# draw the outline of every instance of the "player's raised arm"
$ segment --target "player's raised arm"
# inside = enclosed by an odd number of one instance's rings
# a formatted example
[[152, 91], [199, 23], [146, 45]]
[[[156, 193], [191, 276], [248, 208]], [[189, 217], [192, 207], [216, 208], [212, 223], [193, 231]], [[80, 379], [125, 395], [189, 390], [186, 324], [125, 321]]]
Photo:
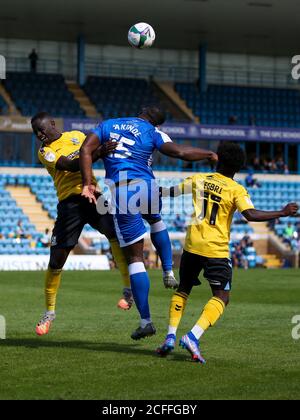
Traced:
[[82, 174], [83, 184], [82, 195], [88, 199], [90, 203], [96, 203], [95, 191], [96, 187], [92, 184], [92, 165], [93, 161], [92, 158], [93, 154], [99, 146], [99, 139], [97, 135], [91, 132], [87, 137], [82, 146], [80, 150], [80, 155], [79, 159], [81, 174]]
[[[56, 164], [56, 169], [64, 171], [75, 172], [81, 171], [80, 170], [80, 161], [77, 157], [76, 159], [71, 159], [65, 156], [61, 156], [58, 160]], [[113, 152], [117, 146], [116, 142], [109, 141], [103, 145], [98, 146], [98, 147], [92, 154], [92, 161], [93, 163], [102, 158]]]
[[205, 160], [207, 159], [213, 163], [215, 163], [219, 160], [217, 154], [212, 151], [206, 150], [185, 145], [180, 145], [173, 143], [170, 137], [165, 133], [156, 127], [161, 126], [165, 121], [165, 114], [159, 107], [155, 106], [149, 106], [143, 108], [141, 112], [139, 113], [139, 117], [148, 121], [155, 127], [155, 132], [153, 136], [153, 140], [155, 148], [161, 152], [161, 153], [170, 157], [179, 159], [187, 161], [194, 161]]
[[98, 158], [103, 157], [113, 152], [117, 146], [117, 143], [112, 141], [102, 144], [99, 148], [99, 143], [100, 141], [98, 135], [94, 133], [90, 133], [86, 138], [80, 150], [80, 154], [79, 161], [83, 182], [83, 186], [82, 195], [88, 199], [90, 203], [94, 202], [96, 205], [96, 198], [94, 193], [96, 188], [92, 182], [92, 168], [93, 158], [97, 159]]
[[297, 215], [297, 214], [299, 207], [297, 203], [289, 203], [289, 204], [285, 206], [282, 210], [278, 211], [263, 211], [255, 209], [249, 209], [242, 212], [243, 216], [249, 221], [256, 222], [261, 222], [275, 219], [283, 217], [293, 216]]
[[213, 163], [217, 163], [218, 159], [217, 154], [212, 151], [207, 150], [193, 147], [185, 145], [181, 145], [171, 142], [166, 142], [161, 146], [159, 150], [161, 153], [170, 157], [180, 159], [186, 161], [193, 161], [208, 160]]
[[97, 135], [91, 132], [86, 138], [80, 149], [80, 158], [79, 156], [80, 164], [80, 168], [82, 176], [83, 182], [83, 186], [88, 186], [92, 184], [92, 166], [93, 160], [92, 156], [96, 151], [99, 146], [99, 139]]

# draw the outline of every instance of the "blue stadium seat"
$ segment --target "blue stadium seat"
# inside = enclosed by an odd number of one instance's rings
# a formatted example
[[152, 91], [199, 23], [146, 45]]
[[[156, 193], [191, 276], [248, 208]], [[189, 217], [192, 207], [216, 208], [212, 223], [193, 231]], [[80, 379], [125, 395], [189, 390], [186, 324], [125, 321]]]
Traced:
[[[57, 117], [62, 117], [66, 109], [69, 117], [85, 117], [85, 112], [80, 108], [80, 104], [75, 99], [70, 91], [69, 91], [62, 75], [54, 74], [38, 74], [15, 72], [11, 72], [7, 74], [7, 78], [4, 82], [5, 87], [10, 94], [15, 104], [24, 116], [31, 116], [37, 112], [45, 109], [53, 115]], [[1, 98], [0, 100], [0, 109], [1, 107]]]
[[280, 89], [260, 88], [218, 85], [209, 85], [206, 93], [200, 93], [197, 85], [192, 83], [176, 83], [175, 88], [179, 94], [193, 111], [195, 115], [199, 116], [202, 124], [228, 124], [230, 116], [234, 115], [238, 118], [237, 123], [241, 125], [248, 125], [251, 117], [256, 119], [256, 125], [262, 125], [278, 127], [296, 127], [300, 112], [300, 94], [298, 90], [288, 89]]

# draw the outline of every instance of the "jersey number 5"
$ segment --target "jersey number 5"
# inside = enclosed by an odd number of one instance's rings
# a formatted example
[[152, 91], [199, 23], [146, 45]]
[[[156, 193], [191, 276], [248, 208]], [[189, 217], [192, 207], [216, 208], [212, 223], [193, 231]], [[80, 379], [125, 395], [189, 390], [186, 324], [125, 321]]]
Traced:
[[121, 136], [120, 134], [114, 133], [110, 133], [110, 140], [117, 141], [118, 145], [114, 153], [113, 153], [108, 157], [112, 157], [124, 159], [128, 158], [132, 154], [127, 147], [124, 146], [124, 144], [129, 146], [133, 146], [135, 143], [135, 141]]

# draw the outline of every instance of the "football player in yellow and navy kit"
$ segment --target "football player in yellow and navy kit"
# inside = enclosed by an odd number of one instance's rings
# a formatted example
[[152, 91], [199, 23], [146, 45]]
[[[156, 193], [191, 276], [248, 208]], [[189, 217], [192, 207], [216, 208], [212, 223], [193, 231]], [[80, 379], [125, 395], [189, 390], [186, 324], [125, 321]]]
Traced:
[[[80, 148], [85, 139], [85, 134], [79, 131], [74, 131], [61, 133], [56, 127], [55, 122], [49, 114], [43, 112], [36, 115], [32, 118], [32, 128], [37, 137], [42, 143], [38, 153], [39, 159], [53, 179], [59, 201], [57, 209], [58, 213], [52, 235], [49, 266], [46, 276], [45, 294], [46, 298], [46, 313], [37, 326], [36, 331], [39, 336], [48, 333], [51, 323], [55, 318], [56, 297], [60, 282], [62, 269], [71, 251], [77, 243], [85, 224], [89, 224], [109, 239], [113, 255], [122, 274], [124, 285], [123, 297], [119, 302], [118, 306], [123, 309], [130, 309], [133, 301], [130, 285], [130, 280], [126, 262], [117, 240], [111, 214], [99, 215], [95, 204], [91, 204], [81, 196], [82, 186], [82, 179], [79, 167], [79, 156]], [[113, 151], [117, 145], [110, 143], [97, 149], [92, 159], [96, 160]], [[96, 179], [93, 175], [93, 185], [97, 185]], [[100, 191], [96, 195], [101, 196]]]
[[176, 332], [184, 312], [187, 300], [194, 286], [201, 284], [198, 278], [201, 271], [210, 284], [213, 296], [205, 306], [199, 319], [190, 332], [180, 339], [180, 346], [188, 350], [195, 362], [206, 363], [200, 352], [199, 343], [200, 338], [208, 328], [216, 324], [229, 302], [232, 279], [232, 267], [229, 252], [230, 230], [234, 212], [238, 210], [249, 221], [265, 221], [295, 215], [298, 209], [297, 203], [290, 203], [282, 211], [261, 211], [255, 209], [247, 192], [243, 186], [234, 181], [234, 175], [245, 165], [245, 154], [239, 145], [234, 143], [225, 143], [220, 145], [217, 152], [219, 160], [216, 173], [195, 175], [188, 178], [179, 186], [161, 190], [164, 195], [176, 196], [192, 193], [194, 212], [192, 220], [188, 229], [180, 266], [180, 286], [171, 301], [168, 333], [164, 342], [156, 351], [161, 356], [165, 356], [173, 350], [176, 342]]

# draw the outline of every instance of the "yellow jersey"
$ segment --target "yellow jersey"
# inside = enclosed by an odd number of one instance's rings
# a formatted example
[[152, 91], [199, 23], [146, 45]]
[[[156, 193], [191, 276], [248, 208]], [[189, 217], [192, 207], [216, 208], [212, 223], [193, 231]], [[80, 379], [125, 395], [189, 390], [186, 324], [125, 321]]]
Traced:
[[[53, 179], [57, 193], [58, 200], [61, 201], [72, 195], [77, 195], [82, 193], [82, 179], [80, 171], [74, 172], [58, 170], [56, 168], [56, 163], [61, 156], [64, 156], [70, 159], [78, 159], [81, 146], [85, 139], [85, 134], [79, 131], [63, 132], [61, 137], [48, 145], [44, 145], [39, 149], [38, 156], [40, 161], [45, 167]], [[93, 184], [97, 186], [97, 181], [93, 175]]]
[[217, 173], [209, 174], [198, 174], [185, 179], [177, 188], [180, 194], [187, 194], [192, 193], [194, 213], [188, 227], [184, 249], [188, 252], [211, 258], [229, 258], [229, 251], [230, 231], [233, 215], [236, 210], [242, 213], [243, 211], [254, 208], [249, 195], [245, 188], [232, 179]]

